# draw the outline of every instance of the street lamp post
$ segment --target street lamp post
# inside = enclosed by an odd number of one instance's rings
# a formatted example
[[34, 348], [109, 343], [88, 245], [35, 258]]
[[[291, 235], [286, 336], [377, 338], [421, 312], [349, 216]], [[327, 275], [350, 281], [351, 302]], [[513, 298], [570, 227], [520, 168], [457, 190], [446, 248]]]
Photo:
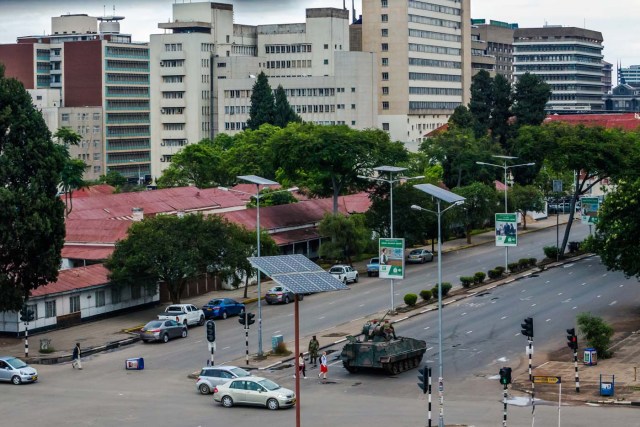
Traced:
[[[413, 187], [430, 195], [436, 200], [437, 206], [437, 211], [433, 211], [421, 207], [417, 205], [412, 205], [411, 208], [417, 210], [430, 212], [437, 215], [438, 223], [438, 262], [437, 266], [438, 270], [438, 320], [439, 324], [438, 343], [438, 349], [439, 357], [438, 361], [439, 367], [439, 379], [438, 383], [439, 397], [439, 427], [444, 427], [444, 398], [443, 394], [444, 390], [443, 373], [442, 326], [442, 258], [441, 217], [443, 213], [452, 208], [459, 205], [464, 204], [465, 198], [446, 190], [440, 188], [431, 184], [420, 184]], [[441, 211], [441, 201], [448, 202], [450, 206]]]
[[[502, 165], [477, 161], [476, 164], [501, 168], [504, 170], [504, 213], [508, 213], [507, 194], [508, 187], [507, 180], [507, 171], [512, 168], [526, 166], [532, 166], [536, 164], [532, 162], [528, 163], [513, 165], [507, 165], [507, 160], [512, 160], [517, 159], [517, 157], [500, 155], [493, 155], [492, 157], [496, 158], [503, 159], [504, 164]], [[505, 271], [508, 271], [508, 246], [505, 246]]]
[[[260, 186], [267, 187], [274, 185], [279, 185], [279, 183], [254, 175], [247, 175], [243, 176], [237, 176], [238, 179], [251, 183], [256, 184], [256, 193], [252, 194], [237, 190], [233, 190], [225, 187], [217, 187], [222, 190], [234, 192], [251, 196], [256, 199], [256, 223], [257, 245], [257, 258], [260, 258], [261, 254], [260, 231], [260, 200], [263, 195], [260, 194]], [[263, 357], [262, 323], [262, 310], [261, 277], [260, 270], [257, 270], [258, 314], [258, 356]], [[290, 192], [297, 191], [299, 187], [294, 187], [287, 189], [269, 193], [271, 194], [281, 192]]]
[[[400, 173], [406, 170], [408, 168], [391, 166], [381, 166], [373, 169], [378, 172], [388, 172], [389, 176], [389, 179], [378, 177], [373, 177], [358, 175], [358, 178], [376, 181], [385, 182], [390, 185], [390, 238], [394, 238], [393, 201], [393, 184], [402, 180], [421, 179], [425, 176], [408, 177], [398, 176], [394, 179], [393, 174], [396, 173]], [[390, 314], [395, 314], [394, 299], [394, 279], [390, 279]]]

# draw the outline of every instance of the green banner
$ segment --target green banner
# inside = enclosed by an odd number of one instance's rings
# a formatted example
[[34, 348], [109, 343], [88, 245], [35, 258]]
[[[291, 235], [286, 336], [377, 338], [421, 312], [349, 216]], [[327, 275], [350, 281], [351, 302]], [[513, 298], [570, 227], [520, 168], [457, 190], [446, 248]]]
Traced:
[[404, 279], [404, 238], [381, 238], [379, 241], [379, 257], [380, 261], [379, 278]]
[[581, 206], [580, 208], [582, 224], [592, 225], [598, 223], [598, 213], [600, 205], [600, 199], [597, 197], [581, 197]]
[[517, 213], [499, 213], [495, 215], [495, 224], [496, 246], [517, 246]]

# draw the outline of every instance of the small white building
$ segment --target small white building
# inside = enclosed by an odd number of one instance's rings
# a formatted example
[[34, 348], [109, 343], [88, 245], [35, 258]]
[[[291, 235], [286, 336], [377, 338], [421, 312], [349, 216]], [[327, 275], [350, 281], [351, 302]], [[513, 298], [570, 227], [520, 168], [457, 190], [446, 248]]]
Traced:
[[[34, 311], [34, 320], [29, 323], [29, 331], [39, 331], [64, 327], [80, 323], [86, 320], [109, 316], [121, 311], [135, 307], [156, 304], [159, 300], [159, 292], [157, 286], [153, 291], [141, 286], [115, 288], [107, 279], [108, 271], [101, 263], [78, 268], [74, 268], [60, 271], [57, 281], [38, 288], [33, 291], [28, 301], [28, 308]], [[18, 312], [0, 312], [0, 333], [11, 333], [24, 334], [25, 328], [24, 322], [20, 321]]]

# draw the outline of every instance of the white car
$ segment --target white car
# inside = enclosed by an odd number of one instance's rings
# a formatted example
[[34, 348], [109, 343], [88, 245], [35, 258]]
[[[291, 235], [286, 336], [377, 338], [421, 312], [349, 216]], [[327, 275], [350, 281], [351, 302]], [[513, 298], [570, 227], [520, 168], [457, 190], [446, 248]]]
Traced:
[[216, 386], [213, 390], [213, 398], [216, 402], [220, 402], [224, 407], [231, 407], [237, 404], [260, 406], [264, 406], [271, 410], [294, 406], [296, 401], [296, 397], [294, 392], [288, 389], [282, 387], [270, 380], [260, 377], [243, 377], [228, 382], [222, 385]]
[[341, 281], [345, 284], [352, 282], [357, 283], [359, 279], [358, 272], [353, 267], [346, 265], [333, 265], [329, 271], [329, 273], [337, 279]]

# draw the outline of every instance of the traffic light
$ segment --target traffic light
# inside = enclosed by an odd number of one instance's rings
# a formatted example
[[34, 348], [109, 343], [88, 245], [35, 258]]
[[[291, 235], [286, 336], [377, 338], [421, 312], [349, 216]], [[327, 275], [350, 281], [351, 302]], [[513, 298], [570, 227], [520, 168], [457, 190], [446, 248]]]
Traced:
[[245, 325], [245, 319], [246, 321], [245, 313], [240, 313], [238, 320], [241, 325]]
[[417, 383], [419, 388], [419, 389], [423, 391], [423, 394], [426, 394], [428, 390], [428, 384], [429, 370], [430, 369], [425, 366], [422, 367], [418, 369], [418, 373], [419, 372], [418, 376], [419, 382]]
[[522, 330], [521, 331], [522, 335], [529, 337], [527, 338], [532, 338], [534, 337], [533, 324], [533, 320], [531, 317], [527, 317], [521, 325]]
[[34, 312], [31, 308], [30, 310], [27, 305], [24, 305], [22, 309], [20, 311], [20, 320], [24, 322], [34, 321]]
[[254, 316], [255, 318], [255, 314], [251, 313], [247, 313], [247, 321], [248, 325], [251, 325], [255, 323]]
[[578, 349], [578, 344], [577, 337], [575, 333], [575, 329], [571, 328], [566, 330], [567, 334], [567, 346], [571, 349], [575, 351]]
[[500, 383], [504, 385], [506, 385], [511, 384], [512, 380], [512, 369], [509, 367], [504, 367], [499, 370], [500, 379]]
[[208, 320], [206, 324], [206, 334], [207, 340], [210, 344], [211, 343], [215, 342], [216, 329], [215, 324], [213, 320]]

